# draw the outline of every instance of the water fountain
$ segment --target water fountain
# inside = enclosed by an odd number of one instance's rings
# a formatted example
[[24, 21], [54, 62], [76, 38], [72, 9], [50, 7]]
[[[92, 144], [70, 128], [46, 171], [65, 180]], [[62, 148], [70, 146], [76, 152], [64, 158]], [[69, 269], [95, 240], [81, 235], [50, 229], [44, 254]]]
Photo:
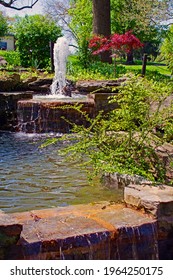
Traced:
[[35, 95], [33, 99], [27, 100], [23, 100], [18, 102], [18, 117], [19, 123], [18, 130], [27, 133], [36, 133], [59, 132], [65, 133], [69, 132], [72, 126], [65, 119], [77, 124], [81, 124], [88, 125], [82, 114], [76, 111], [71, 105], [78, 104], [82, 105], [82, 110], [88, 113], [90, 117], [95, 117], [95, 112], [94, 103], [92, 99], [87, 99], [85, 95], [73, 94], [70, 84], [66, 80], [66, 66], [67, 58], [69, 54], [69, 48], [67, 40], [64, 36], [57, 39], [57, 40], [54, 46], [54, 58], [55, 74], [52, 83], [50, 87], [50, 94], [46, 95]]
[[71, 96], [71, 94], [70, 90], [67, 85], [66, 80], [66, 66], [67, 58], [69, 54], [69, 48], [67, 39], [65, 37], [62, 37], [58, 38], [54, 46], [54, 60], [55, 74], [52, 85], [51, 86], [51, 93], [53, 96], [58, 98], [66, 96]]

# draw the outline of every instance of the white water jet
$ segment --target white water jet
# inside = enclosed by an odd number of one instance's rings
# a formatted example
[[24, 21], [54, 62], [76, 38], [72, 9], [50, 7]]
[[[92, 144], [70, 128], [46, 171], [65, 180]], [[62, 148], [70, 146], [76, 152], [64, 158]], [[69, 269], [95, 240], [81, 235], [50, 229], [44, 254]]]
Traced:
[[66, 86], [66, 68], [67, 58], [70, 52], [69, 53], [69, 48], [67, 39], [64, 37], [59, 37], [54, 45], [54, 59], [55, 75], [50, 90], [51, 88], [51, 94], [56, 97], [60, 98], [66, 96], [71, 96], [71, 92], [70, 94], [67, 84]]

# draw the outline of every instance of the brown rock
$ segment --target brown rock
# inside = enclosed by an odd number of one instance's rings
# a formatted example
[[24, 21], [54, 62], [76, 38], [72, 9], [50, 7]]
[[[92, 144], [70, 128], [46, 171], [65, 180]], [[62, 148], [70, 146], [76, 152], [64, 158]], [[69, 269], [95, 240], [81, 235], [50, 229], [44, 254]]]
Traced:
[[34, 81], [29, 83], [28, 82], [28, 86], [29, 90], [32, 90], [38, 92], [49, 92], [50, 90], [50, 86], [52, 83], [52, 78], [39, 78]]
[[139, 209], [141, 208], [145, 209], [146, 212], [151, 214], [155, 217], [157, 218], [161, 218], [163, 216], [172, 216], [173, 218], [173, 188], [165, 185], [161, 186], [158, 185], [154, 186], [146, 184], [141, 184], [143, 185], [129, 185], [129, 186], [125, 188], [124, 195], [124, 199], [127, 204], [135, 207]]
[[112, 80], [102, 80], [94, 81], [96, 80], [83, 81], [79, 81], [76, 83], [76, 87], [79, 92], [91, 92], [95, 91], [100, 92], [117, 92], [117, 91], [116, 87], [120, 86], [123, 81], [124, 83], [125, 79], [126, 78], [120, 78], [122, 79]]
[[75, 259], [137, 259], [157, 259], [157, 242], [155, 243], [156, 234], [155, 227], [155, 221], [147, 216], [135, 210], [124, 208], [123, 205], [112, 205], [107, 202], [96, 204], [80, 205], [63, 208], [48, 209], [22, 213], [10, 214], [11, 217], [17, 219], [19, 223], [23, 223], [23, 230], [20, 241], [12, 249], [9, 253], [7, 258], [22, 259], [66, 259], [70, 260]]
[[0, 57], [0, 66], [4, 66], [7, 65], [7, 61], [1, 56]]
[[0, 80], [0, 90], [1, 92], [6, 91], [14, 91], [19, 86], [20, 82], [20, 75], [16, 73], [13, 74], [8, 76], [2, 76]]

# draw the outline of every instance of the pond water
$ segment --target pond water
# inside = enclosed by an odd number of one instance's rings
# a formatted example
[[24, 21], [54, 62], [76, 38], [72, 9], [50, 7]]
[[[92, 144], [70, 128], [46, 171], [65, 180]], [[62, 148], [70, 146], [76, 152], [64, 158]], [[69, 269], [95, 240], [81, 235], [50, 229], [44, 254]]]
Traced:
[[44, 148], [40, 148], [40, 145], [51, 135], [12, 133], [0, 132], [0, 209], [6, 212], [15, 212], [26, 211], [35, 209], [48, 208], [60, 206], [65, 206], [74, 204], [95, 202], [102, 201], [121, 201], [123, 196], [122, 190], [111, 190], [105, 186], [104, 186], [97, 180], [93, 186], [89, 185], [86, 173], [80, 168], [69, 162], [65, 162], [63, 158], [58, 153], [58, 151], [63, 144], [61, 143]]

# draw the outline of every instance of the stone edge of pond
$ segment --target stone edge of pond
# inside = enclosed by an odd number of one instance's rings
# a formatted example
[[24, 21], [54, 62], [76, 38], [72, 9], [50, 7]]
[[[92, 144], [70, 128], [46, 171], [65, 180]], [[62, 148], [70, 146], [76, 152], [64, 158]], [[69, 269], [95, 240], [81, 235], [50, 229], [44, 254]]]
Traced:
[[0, 258], [5, 259], [94, 259], [172, 259], [173, 253], [173, 237], [172, 233], [173, 223], [173, 188], [168, 186], [154, 186], [143, 184], [145, 185], [130, 185], [124, 189], [124, 204], [115, 204], [107, 202], [94, 203], [85, 205], [79, 205], [38, 210], [18, 213], [6, 214], [0, 211]]

